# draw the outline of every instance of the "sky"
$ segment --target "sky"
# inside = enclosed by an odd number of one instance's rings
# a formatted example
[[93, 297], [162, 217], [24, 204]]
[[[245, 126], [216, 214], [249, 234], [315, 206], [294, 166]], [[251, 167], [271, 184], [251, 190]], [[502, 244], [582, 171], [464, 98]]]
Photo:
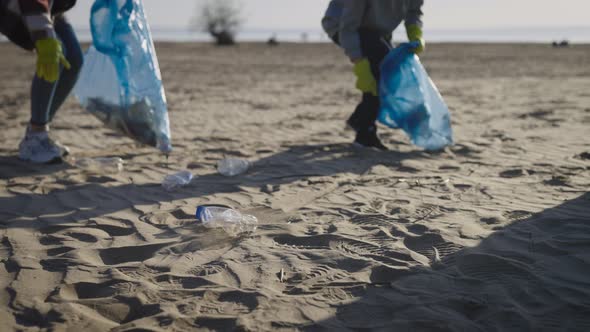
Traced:
[[[426, 34], [430, 30], [457, 30], [502, 29], [533, 27], [553, 28], [586, 27], [590, 33], [590, 0], [429, 0], [425, 0], [424, 15]], [[252, 30], [279, 31], [284, 30], [321, 31], [319, 22], [330, 0], [235, 0], [242, 3], [245, 22], [243, 30]], [[202, 4], [205, 0], [143, 0], [150, 23], [152, 28], [183, 29], [188, 27], [189, 22], [194, 15], [196, 7]], [[77, 5], [68, 16], [76, 27], [86, 27], [88, 23], [89, 10], [92, 0], [79, 0]]]

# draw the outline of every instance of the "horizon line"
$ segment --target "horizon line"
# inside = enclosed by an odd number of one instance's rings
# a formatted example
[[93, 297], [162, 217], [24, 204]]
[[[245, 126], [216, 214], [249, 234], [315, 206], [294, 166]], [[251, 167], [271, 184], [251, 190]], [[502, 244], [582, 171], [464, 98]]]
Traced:
[[[569, 29], [590, 29], [590, 25], [584, 26], [585, 25], [553, 26], [549, 25], [545, 26], [538, 25], [536, 26], [518, 26], [496, 27], [486, 27], [464, 28], [460, 27], [438, 28], [425, 28], [425, 32], [430, 31], [459, 32], [478, 31], [484, 32], [495, 31], [527, 30]], [[275, 29], [271, 28], [255, 27], [239, 29], [238, 32], [251, 32], [249, 33], [259, 32], [324, 32], [321, 27], [313, 28], [279, 28]], [[166, 31], [175, 32], [173, 31], [194, 32], [196, 33], [201, 32], [207, 33], [189, 26], [183, 27], [177, 27], [165, 25], [150, 25], [150, 30]], [[83, 31], [90, 30], [90, 27], [74, 25], [75, 28]]]

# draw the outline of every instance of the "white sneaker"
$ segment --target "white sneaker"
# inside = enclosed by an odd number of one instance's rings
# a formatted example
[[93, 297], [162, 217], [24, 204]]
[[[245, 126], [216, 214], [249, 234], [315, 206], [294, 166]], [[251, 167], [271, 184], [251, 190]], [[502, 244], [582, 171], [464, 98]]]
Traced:
[[50, 142], [60, 150], [61, 156], [62, 157], [67, 157], [70, 153], [70, 148], [62, 144], [58, 141], [52, 140], [54, 139], [49, 138]]
[[19, 158], [22, 160], [40, 164], [53, 163], [62, 161], [62, 156], [63, 154], [62, 149], [53, 142], [49, 137], [47, 132], [34, 132], [27, 130], [27, 133], [19, 145]]

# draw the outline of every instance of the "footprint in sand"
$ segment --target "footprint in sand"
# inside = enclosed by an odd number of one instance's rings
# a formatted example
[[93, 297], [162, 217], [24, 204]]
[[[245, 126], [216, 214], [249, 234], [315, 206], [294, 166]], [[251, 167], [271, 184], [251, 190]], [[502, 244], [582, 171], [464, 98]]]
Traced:
[[384, 227], [388, 228], [392, 226], [397, 220], [382, 214], [357, 214], [352, 217], [350, 221], [354, 224], [358, 225], [362, 227], [372, 227], [370, 228], [379, 227]]
[[162, 211], [150, 212], [143, 215], [138, 218], [143, 222], [148, 223], [157, 227], [166, 227], [172, 225], [181, 225], [188, 222], [193, 224], [195, 219], [194, 211], [190, 210], [187, 208], [177, 208], [169, 211]]
[[514, 178], [521, 177], [529, 175], [529, 174], [526, 170], [522, 169], [513, 169], [509, 170], [503, 171], [499, 173], [499, 176], [503, 178]]
[[304, 237], [300, 237], [286, 234], [280, 235], [274, 238], [275, 243], [287, 246], [301, 250], [326, 249], [337, 250], [347, 257], [384, 264], [388, 266], [407, 267], [409, 262], [414, 261], [408, 253], [404, 253], [393, 250], [386, 247], [358, 240], [351, 239], [333, 234], [326, 234]]
[[161, 249], [174, 243], [160, 243], [158, 244], [129, 246], [103, 249], [99, 250], [99, 255], [105, 265], [114, 265], [132, 262], [142, 262], [151, 258]]
[[469, 156], [472, 157], [482, 152], [485, 149], [471, 145], [463, 144], [457, 144], [451, 147], [451, 151], [456, 155], [467, 157]]
[[339, 241], [331, 242], [331, 248], [338, 250], [349, 257], [377, 262], [388, 266], [397, 267], [407, 267], [413, 260], [408, 253], [404, 253], [389, 249], [371, 243], [355, 240], [346, 239]]
[[[226, 291], [219, 294], [218, 300], [223, 303], [230, 303], [234, 305], [234, 310], [239, 311], [243, 313], [247, 313], [251, 312], [256, 309], [259, 305], [259, 299], [262, 295], [258, 292], [248, 292], [240, 290], [233, 290], [231, 291]], [[239, 310], [235, 310], [235, 306], [239, 308]]]
[[428, 233], [418, 236], [408, 236], [404, 241], [404, 245], [409, 249], [427, 258], [431, 263], [440, 262], [448, 262], [453, 254], [463, 249], [463, 246], [447, 241], [439, 234], [432, 233]]
[[117, 299], [118, 304], [122, 306], [126, 306], [128, 309], [126, 316], [119, 322], [122, 324], [135, 321], [144, 318], [155, 316], [162, 313], [163, 311], [160, 304], [144, 304], [142, 300], [135, 296], [130, 297], [118, 296]]
[[519, 115], [517, 118], [522, 119], [534, 118], [536, 119], [547, 120], [547, 118], [555, 113], [553, 110], [544, 110], [540, 109], [529, 113]]
[[73, 301], [83, 299], [96, 299], [113, 297], [121, 291], [119, 290], [128, 290], [135, 289], [137, 285], [125, 280], [119, 280], [115, 279], [102, 283], [82, 282], [66, 285], [60, 288], [58, 294], [61, 299], [69, 301]]
[[421, 235], [425, 233], [429, 230], [426, 226], [418, 224], [412, 224], [414, 225], [410, 225], [407, 227], [408, 231], [418, 235]]
[[[39, 238], [39, 243], [44, 246], [48, 247], [47, 252], [48, 256], [53, 257], [59, 256], [91, 243], [97, 243], [101, 241], [110, 241], [115, 237], [133, 235], [137, 230], [133, 227], [128, 227], [118, 226], [122, 223], [115, 222], [112, 224], [105, 223], [100, 225], [95, 221], [91, 221], [82, 227], [78, 224], [64, 225], [56, 225], [44, 227], [39, 230], [42, 235]], [[68, 264], [62, 260], [47, 260], [46, 263], [49, 269], [62, 269], [67, 268]], [[73, 244], [78, 242], [78, 245]]]
[[204, 277], [221, 273], [227, 270], [228, 267], [227, 264], [219, 261], [214, 261], [209, 263], [197, 266], [187, 271], [189, 273], [193, 275], [198, 276]]
[[529, 218], [534, 214], [530, 212], [522, 210], [516, 210], [512, 211], [506, 212], [502, 215], [511, 222], [513, 222], [523, 220]]
[[42, 244], [57, 244], [55, 234], [66, 233], [70, 230], [78, 228], [79, 230], [88, 229], [93, 229], [104, 232], [110, 237], [120, 237], [135, 234], [137, 230], [132, 223], [127, 221], [123, 222], [119, 222], [117, 221], [100, 223], [92, 220], [82, 227], [81, 229], [79, 224], [63, 225], [56, 225], [44, 227], [40, 229], [40, 232], [45, 235], [42, 239]]
[[[207, 292], [203, 297], [207, 299], [201, 304], [189, 303], [178, 305], [178, 311], [183, 314], [192, 315], [199, 314], [199, 317], [194, 321], [198, 328], [204, 328], [208, 330], [221, 331], [234, 331], [237, 327], [238, 316], [248, 314], [255, 310], [259, 305], [259, 297], [264, 296], [257, 292], [249, 292], [237, 290], [218, 293], [213, 291]], [[220, 318], [220, 312], [224, 317]]]
[[542, 182], [546, 185], [553, 186], [569, 186], [569, 179], [567, 176], [555, 175], [551, 177], [553, 178], [544, 181]]
[[583, 152], [575, 156], [577, 159], [586, 160], [590, 160], [590, 152]]
[[449, 172], [457, 172], [461, 170], [461, 167], [453, 165], [442, 165], [438, 168], [440, 171]]
[[358, 295], [362, 283], [351, 281], [350, 277], [344, 273], [337, 270], [332, 267], [325, 265], [318, 265], [313, 267], [307, 272], [300, 272], [295, 274], [290, 278], [286, 280], [287, 285], [283, 293], [290, 295], [306, 295], [322, 293], [327, 298], [342, 300], [349, 300]]
[[499, 217], [491, 216], [493, 217], [482, 217], [479, 221], [488, 225], [496, 225], [504, 223], [505, 221], [503, 218]]
[[473, 186], [469, 184], [465, 184], [455, 183], [457, 184], [453, 184], [453, 187], [462, 191], [466, 191], [472, 188], [473, 188]]
[[178, 276], [170, 274], [164, 274], [156, 277], [155, 280], [162, 287], [177, 289], [196, 289], [200, 287], [205, 287], [214, 286], [215, 284], [202, 277], [184, 276]]
[[200, 317], [195, 320], [195, 323], [199, 329], [200, 328], [215, 331], [232, 331], [236, 330], [237, 326], [237, 318], [230, 318], [208, 317]]

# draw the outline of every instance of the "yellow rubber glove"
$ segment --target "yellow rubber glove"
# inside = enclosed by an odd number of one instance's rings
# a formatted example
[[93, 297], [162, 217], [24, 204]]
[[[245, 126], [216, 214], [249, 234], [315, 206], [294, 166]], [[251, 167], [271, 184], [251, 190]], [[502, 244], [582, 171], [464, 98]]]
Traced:
[[57, 39], [51, 38], [36, 40], [35, 46], [37, 53], [37, 59], [36, 72], [38, 77], [52, 83], [58, 80], [60, 69], [60, 64], [63, 65], [65, 69], [70, 69], [70, 64], [65, 57], [62, 50], [61, 44]]
[[356, 88], [365, 93], [370, 93], [376, 96], [378, 95], [377, 90], [377, 83], [372, 73], [370, 64], [368, 60], [365, 58], [355, 63], [354, 68], [354, 73], [357, 78], [356, 84]]
[[425, 41], [423, 38], [423, 32], [421, 27], [415, 24], [410, 25], [406, 26], [406, 30], [408, 39], [411, 42], [419, 42], [420, 46], [414, 49], [414, 53], [418, 54], [423, 52], [425, 48]]

